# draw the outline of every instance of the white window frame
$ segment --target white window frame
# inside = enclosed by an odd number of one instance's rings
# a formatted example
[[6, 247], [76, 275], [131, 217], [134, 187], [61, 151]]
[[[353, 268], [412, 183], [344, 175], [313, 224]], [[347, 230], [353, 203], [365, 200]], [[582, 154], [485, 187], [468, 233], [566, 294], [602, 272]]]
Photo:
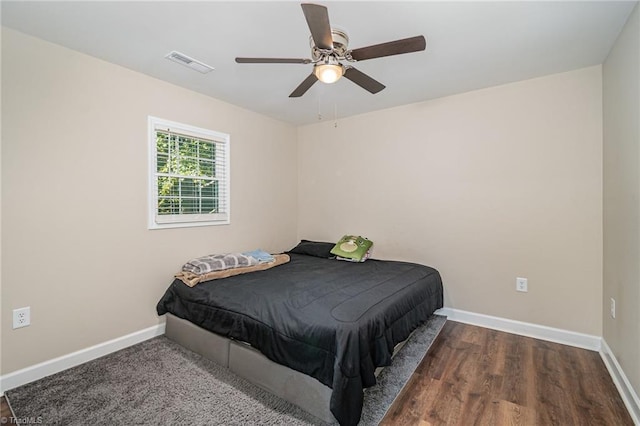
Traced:
[[[230, 135], [155, 117], [149, 115], [148, 120], [149, 158], [148, 229], [158, 229], [205, 226], [230, 224]], [[210, 141], [221, 145], [224, 151], [224, 156], [216, 156], [216, 170], [224, 170], [224, 175], [220, 180], [222, 189], [219, 197], [224, 207], [224, 212], [209, 214], [192, 214], [158, 215], [158, 196], [157, 147], [156, 134], [158, 130], [167, 131]]]

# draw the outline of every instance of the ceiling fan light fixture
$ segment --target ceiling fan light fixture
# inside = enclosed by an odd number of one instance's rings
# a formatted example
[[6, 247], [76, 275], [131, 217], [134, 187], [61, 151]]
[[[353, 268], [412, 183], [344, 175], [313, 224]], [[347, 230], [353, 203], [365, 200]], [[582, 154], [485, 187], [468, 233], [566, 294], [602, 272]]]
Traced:
[[316, 64], [314, 67], [314, 73], [318, 80], [325, 83], [330, 84], [335, 82], [339, 80], [342, 76], [344, 72], [344, 67], [340, 64], [324, 64]]

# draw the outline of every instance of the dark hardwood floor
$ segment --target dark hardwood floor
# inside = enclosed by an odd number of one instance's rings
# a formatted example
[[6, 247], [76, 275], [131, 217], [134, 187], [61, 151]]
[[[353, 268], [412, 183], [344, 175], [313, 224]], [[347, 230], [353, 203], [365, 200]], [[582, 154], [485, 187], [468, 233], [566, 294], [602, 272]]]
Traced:
[[0, 397], [0, 424], [4, 425], [7, 424], [17, 424], [15, 418], [14, 418], [9, 406], [4, 396]]
[[448, 321], [440, 334], [383, 420], [380, 426], [419, 425], [602, 425], [612, 426], [634, 425], [599, 354], [596, 352], [459, 323]]
[[[448, 321], [425, 357], [382, 421], [381, 426], [426, 425], [557, 425], [561, 426], [588, 425], [624, 426], [633, 423], [598, 353], [586, 350], [459, 323]], [[0, 400], [2, 423], [7, 424], [12, 415], [4, 397]]]

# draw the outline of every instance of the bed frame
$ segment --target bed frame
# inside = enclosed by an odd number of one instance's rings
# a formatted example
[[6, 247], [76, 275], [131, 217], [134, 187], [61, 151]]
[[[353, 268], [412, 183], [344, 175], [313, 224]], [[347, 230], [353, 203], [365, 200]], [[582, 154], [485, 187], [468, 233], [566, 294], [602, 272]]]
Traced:
[[[190, 350], [229, 369], [236, 374], [265, 390], [297, 406], [314, 416], [327, 423], [336, 423], [336, 419], [330, 411], [330, 400], [332, 389], [312, 377], [294, 370], [272, 361], [246, 343], [224, 337], [204, 329], [188, 321], [167, 312], [165, 336]], [[393, 357], [399, 350], [408, 339], [395, 346]], [[383, 368], [377, 368], [375, 373], [376, 377]]]
[[314, 416], [328, 423], [336, 423], [335, 419], [329, 408], [329, 403], [332, 390], [315, 379], [309, 376], [274, 362], [270, 360], [248, 344], [223, 337], [202, 328], [188, 321], [167, 313], [165, 336], [190, 350], [229, 369], [239, 376], [277, 396], [296, 405]]

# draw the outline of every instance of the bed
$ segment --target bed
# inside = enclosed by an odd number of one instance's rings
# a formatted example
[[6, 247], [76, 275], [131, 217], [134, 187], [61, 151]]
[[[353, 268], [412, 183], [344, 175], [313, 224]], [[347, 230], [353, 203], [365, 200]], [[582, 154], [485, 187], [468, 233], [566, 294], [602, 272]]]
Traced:
[[[293, 371], [296, 381], [289, 381], [289, 392], [286, 383], [273, 384], [273, 378], [254, 377], [257, 384], [280, 388], [280, 392], [292, 393], [293, 402], [317, 416], [319, 402], [327, 400], [330, 413], [342, 425], [355, 425], [359, 422], [363, 401], [363, 389], [374, 385], [376, 368], [390, 364], [395, 346], [406, 339], [416, 327], [424, 323], [443, 302], [442, 282], [438, 270], [414, 263], [369, 259], [361, 264], [328, 259], [326, 254], [315, 242], [312, 250], [291, 250], [289, 263], [270, 269], [201, 283], [191, 288], [178, 279], [173, 282], [157, 305], [158, 315], [170, 314], [171, 324], [166, 333], [204, 352], [219, 362], [243, 371], [245, 376], [260, 376], [266, 370], [251, 367], [257, 365], [257, 357], [265, 358], [275, 365]], [[219, 339], [209, 347], [201, 342], [201, 333], [211, 333]], [[328, 421], [325, 415], [318, 414], [323, 420]], [[312, 397], [301, 396], [305, 391]]]

